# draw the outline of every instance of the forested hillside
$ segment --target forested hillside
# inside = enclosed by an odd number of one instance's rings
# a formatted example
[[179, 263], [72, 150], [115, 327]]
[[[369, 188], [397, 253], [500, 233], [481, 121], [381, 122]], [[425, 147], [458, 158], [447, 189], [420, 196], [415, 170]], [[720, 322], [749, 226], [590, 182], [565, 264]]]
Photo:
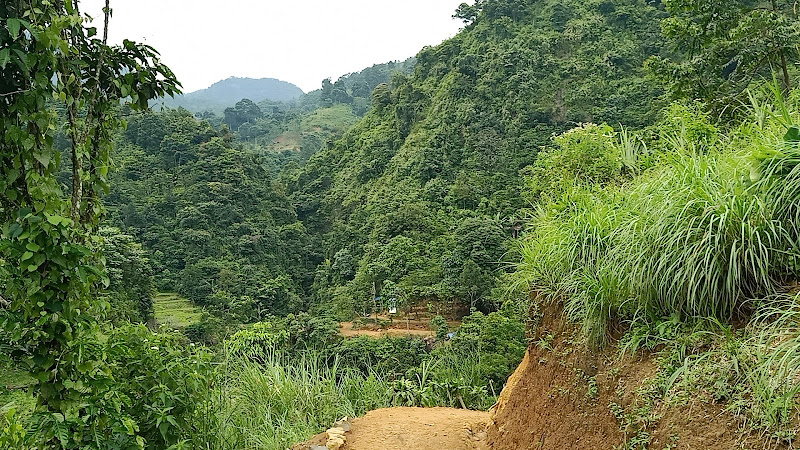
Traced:
[[[497, 279], [504, 271], [505, 242], [520, 230], [526, 204], [522, 197], [520, 171], [534, 162], [541, 148], [550, 144], [551, 137], [583, 122], [604, 122], [638, 128], [653, 120], [662, 89], [645, 75], [642, 65], [648, 57], [660, 54], [663, 44], [658, 21], [666, 15], [661, 7], [646, 2], [574, 1], [541, 1], [533, 2], [485, 2], [458, 11], [467, 26], [458, 36], [419, 53], [413, 75], [394, 77], [391, 83], [378, 86], [372, 93], [373, 110], [340, 140], [314, 156], [304, 168], [288, 171], [286, 179], [300, 219], [321, 241], [328, 264], [320, 269], [314, 291], [319, 302], [332, 302], [342, 309], [361, 309], [369, 302], [374, 283], [379, 291], [389, 281], [393, 295], [409, 303], [422, 298], [459, 299], [472, 305], [490, 300]], [[334, 267], [353, 259], [358, 269], [341, 277]]]
[[177, 291], [199, 306], [232, 323], [253, 322], [269, 315], [281, 316], [307, 310], [313, 306], [310, 294], [316, 268], [324, 259], [318, 236], [311, 234], [299, 219], [280, 175], [282, 171], [300, 167], [313, 154], [340, 136], [366, 112], [369, 105], [363, 106], [373, 87], [389, 81], [393, 73], [413, 67], [413, 59], [400, 63], [386, 63], [343, 76], [333, 84], [324, 79], [321, 89], [290, 103], [262, 101], [258, 104], [244, 98], [224, 110], [222, 117], [212, 113], [192, 114], [184, 108], [129, 116], [126, 130], [118, 138], [113, 158], [118, 169], [112, 175], [110, 194], [105, 199], [111, 223], [140, 242], [149, 256], [155, 287], [162, 291]]
[[[286, 449], [342, 419], [397, 405], [493, 410], [483, 431], [450, 430], [476, 444], [496, 449], [529, 448], [796, 448], [800, 441], [800, 95], [797, 89], [800, 31], [796, 3], [783, 0], [479, 0], [461, 5], [453, 15], [465, 25], [457, 35], [402, 62], [390, 62], [322, 82], [318, 91], [279, 99], [236, 88], [216, 110], [148, 109], [148, 105], [179, 92], [180, 83], [153, 47], [128, 41], [108, 43], [109, 5], [96, 29], [77, 1], [25, 0], [0, 4], [0, 400], [0, 449]], [[345, 440], [324, 435], [328, 448], [342, 449]]]
[[195, 113], [199, 113], [207, 111], [218, 112], [244, 98], [249, 98], [256, 102], [267, 100], [279, 102], [291, 101], [301, 97], [304, 93], [300, 88], [289, 82], [270, 78], [259, 79], [231, 77], [217, 82], [207, 88], [188, 93], [153, 101], [153, 105], [161, 105], [173, 108], [184, 108]]
[[152, 113], [132, 118], [117, 150], [116, 162], [120, 168], [112, 178], [113, 190], [106, 200], [113, 222], [130, 234], [136, 236], [151, 255], [158, 288], [167, 291], [176, 290], [200, 305], [228, 310], [242, 321], [251, 321], [266, 313], [282, 315], [303, 309], [304, 288], [309, 288], [312, 280], [307, 278], [319, 259], [319, 252], [312, 247], [304, 226], [297, 219], [294, 208], [278, 185], [264, 158], [236, 147], [232, 143], [234, 136], [225, 129], [217, 131], [204, 121], [199, 121], [185, 110], [162, 113]]

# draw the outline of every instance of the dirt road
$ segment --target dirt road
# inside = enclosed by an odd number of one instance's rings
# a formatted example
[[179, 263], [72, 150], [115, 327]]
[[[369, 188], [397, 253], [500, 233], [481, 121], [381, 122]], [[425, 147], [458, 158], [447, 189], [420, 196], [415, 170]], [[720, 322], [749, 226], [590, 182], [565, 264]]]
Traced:
[[[445, 408], [419, 408], [399, 407], [372, 411], [352, 421], [351, 428], [346, 434], [345, 450], [406, 450], [410, 449], [421, 450], [470, 450], [484, 448], [486, 437], [486, 427], [489, 420], [489, 414], [484, 412]], [[326, 436], [323, 434], [306, 443], [292, 448], [296, 450], [307, 449], [312, 445], [325, 445]]]

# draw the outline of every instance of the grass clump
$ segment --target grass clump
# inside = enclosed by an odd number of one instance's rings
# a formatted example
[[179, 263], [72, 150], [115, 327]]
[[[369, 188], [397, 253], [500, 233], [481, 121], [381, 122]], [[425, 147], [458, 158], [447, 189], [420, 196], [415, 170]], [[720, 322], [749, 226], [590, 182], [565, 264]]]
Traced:
[[[654, 165], [629, 172], [642, 175], [606, 177], [606, 185], [577, 180], [554, 197], [543, 195], [536, 198], [530, 233], [521, 245], [520, 280], [550, 300], [564, 300], [568, 316], [581, 323], [591, 344], [605, 344], [610, 323], [648, 321], [676, 314], [681, 320], [709, 317], [725, 321], [754, 308], [748, 300], [776, 295], [787, 281], [797, 276], [800, 177], [799, 160], [800, 128], [796, 133], [780, 134], [785, 125], [778, 119], [766, 120], [759, 126], [745, 125], [718, 135], [702, 116], [687, 115], [667, 120], [655, 130], [657, 153], [641, 150]], [[630, 135], [619, 138], [619, 158], [630, 153]], [[787, 113], [792, 123], [800, 122], [796, 113]]]
[[365, 376], [359, 371], [336, 364], [329, 366], [320, 355], [306, 354], [299, 358], [291, 358], [275, 353], [264, 356], [260, 363], [244, 358], [238, 358], [228, 361], [222, 375], [215, 402], [217, 429], [213, 448], [226, 449], [285, 449], [295, 443], [305, 440], [328, 427], [343, 416], [356, 417], [370, 410], [391, 405], [389, 383], [375, 372]]
[[[553, 161], [562, 161], [558, 156], [593, 152], [606, 159], [576, 158], [569, 163], [574, 175], [568, 183], [548, 184], [540, 180], [551, 169], [545, 159], [529, 173], [533, 208], [528, 235], [519, 244], [518, 284], [530, 287], [541, 301], [560, 302], [568, 318], [580, 324], [586, 341], [593, 346], [607, 345], [612, 330], [628, 330], [618, 345], [623, 353], [646, 349], [657, 353], [659, 369], [644, 396], [646, 405], [686, 403], [697, 399], [722, 403], [741, 420], [743, 430], [756, 430], [775, 442], [790, 443], [800, 431], [800, 303], [797, 296], [786, 294], [800, 274], [800, 125], [800, 95], [784, 99], [778, 89], [752, 95], [751, 121], [724, 129], [714, 126], [695, 108], [680, 104], [668, 109], [663, 123], [635, 135], [624, 131], [609, 140], [607, 128], [581, 127], [572, 131], [569, 140], [555, 139], [555, 149], [544, 154]], [[621, 424], [643, 423], [619, 409]], [[563, 146], [565, 142], [578, 143], [568, 151]], [[609, 163], [607, 158], [618, 158], [618, 164]], [[599, 140], [597, 130], [604, 130]]]

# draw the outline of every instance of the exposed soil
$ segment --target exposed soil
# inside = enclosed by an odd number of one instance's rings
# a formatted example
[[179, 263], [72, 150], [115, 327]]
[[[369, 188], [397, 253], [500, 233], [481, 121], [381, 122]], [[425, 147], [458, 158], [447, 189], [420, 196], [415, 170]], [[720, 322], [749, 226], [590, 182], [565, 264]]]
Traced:
[[650, 449], [687, 449], [720, 450], [765, 448], [764, 443], [756, 436], [742, 433], [739, 421], [726, 411], [723, 406], [701, 398], [692, 399], [685, 405], [668, 405], [656, 399], [650, 406], [645, 420], [637, 415], [642, 405], [642, 398], [637, 393], [658, 370], [653, 355], [620, 359], [617, 350], [612, 348], [601, 352], [592, 352], [575, 343], [576, 329], [566, 325], [551, 310], [539, 330], [522, 363], [509, 380], [492, 412], [492, 418], [487, 431], [487, 445], [493, 449], [605, 449], [624, 448], [627, 443], [651, 436]]
[[[582, 388], [576, 367], [590, 376], [597, 376], [604, 364], [602, 356], [587, 353], [577, 354], [563, 343], [563, 338], [556, 337], [552, 351], [532, 345], [520, 366], [509, 379], [493, 411], [492, 419], [488, 432], [488, 446], [495, 449], [610, 449], [623, 443], [625, 438], [615, 417], [608, 408], [609, 399], [606, 390], [617, 383], [606, 383], [606, 389], [598, 389], [597, 398], [587, 397], [587, 390]], [[638, 374], [623, 382], [635, 385], [649, 374], [646, 368], [643, 374]]]
[[367, 336], [373, 337], [390, 336], [416, 336], [425, 337], [434, 336], [435, 332], [428, 330], [397, 328], [375, 329], [352, 329], [353, 324], [350, 322], [344, 322], [340, 324], [340, 334], [344, 337]]
[[[435, 332], [429, 329], [430, 318], [416, 319], [407, 319], [400, 316], [396, 317], [390, 322], [390, 317], [381, 315], [377, 319], [387, 325], [379, 326], [375, 325], [373, 317], [367, 318], [373, 323], [360, 323], [358, 327], [354, 328], [353, 322], [344, 322], [340, 323], [340, 334], [344, 337], [367, 336], [373, 337], [390, 336], [409, 336], [426, 337], [435, 336]], [[450, 330], [456, 330], [460, 325], [461, 321], [449, 320], [448, 323]]]
[[[445, 408], [417, 408], [399, 407], [371, 411], [363, 417], [352, 421], [351, 428], [346, 434], [345, 450], [468, 450], [484, 448], [486, 436], [486, 425], [489, 419], [489, 414], [484, 412]], [[324, 432], [306, 443], [294, 446], [292, 450], [307, 450], [311, 445], [325, 446], [326, 436]]]
[[[701, 397], [692, 398], [681, 404], [668, 404], [648, 389], [659, 368], [653, 355], [620, 358], [617, 350], [612, 346], [602, 351], [589, 351], [577, 337], [577, 328], [563, 322], [558, 311], [547, 310], [522, 363], [508, 381], [497, 403], [489, 413], [443, 408], [391, 408], [369, 412], [365, 417], [355, 419], [346, 435], [348, 450], [397, 449], [447, 450], [452, 449], [510, 450], [527, 449], [641, 449], [643, 445], [652, 450], [675, 449], [717, 450], [782, 448], [745, 432], [741, 420], [726, 411], [725, 406]], [[306, 450], [311, 445], [325, 446], [325, 433], [306, 443], [295, 446], [293, 450]], [[422, 331], [412, 329], [371, 331], [376, 333]]]

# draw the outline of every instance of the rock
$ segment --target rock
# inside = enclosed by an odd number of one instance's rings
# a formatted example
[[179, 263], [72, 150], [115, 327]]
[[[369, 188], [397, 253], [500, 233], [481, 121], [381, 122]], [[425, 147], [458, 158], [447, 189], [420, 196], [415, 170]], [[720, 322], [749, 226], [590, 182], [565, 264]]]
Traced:
[[341, 437], [336, 437], [332, 438], [329, 438], [327, 442], [326, 446], [328, 450], [338, 450], [342, 447], [344, 446], [345, 442]]
[[328, 447], [324, 446], [316, 445], [311, 445], [308, 450], [328, 450]]
[[333, 427], [336, 428], [340, 428], [344, 430], [345, 432], [349, 432], [351, 429], [351, 422], [349, 418], [345, 417], [334, 423]]
[[344, 436], [346, 431], [342, 428], [338, 427], [334, 427], [327, 430], [327, 434], [329, 439], [333, 437], [342, 437]]

